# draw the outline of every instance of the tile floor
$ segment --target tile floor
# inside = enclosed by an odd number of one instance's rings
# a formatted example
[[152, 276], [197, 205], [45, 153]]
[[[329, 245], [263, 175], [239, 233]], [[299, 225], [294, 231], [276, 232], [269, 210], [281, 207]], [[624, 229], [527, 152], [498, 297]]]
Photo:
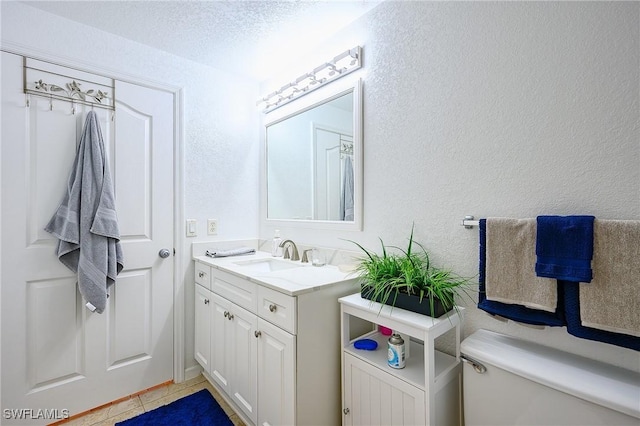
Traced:
[[195, 378], [179, 384], [172, 384], [158, 388], [105, 407], [90, 412], [81, 417], [62, 423], [61, 426], [113, 426], [114, 424], [170, 403], [176, 400], [206, 388], [210, 391], [213, 396], [227, 414], [235, 426], [246, 426], [243, 422], [207, 380], [204, 376], [200, 375]]

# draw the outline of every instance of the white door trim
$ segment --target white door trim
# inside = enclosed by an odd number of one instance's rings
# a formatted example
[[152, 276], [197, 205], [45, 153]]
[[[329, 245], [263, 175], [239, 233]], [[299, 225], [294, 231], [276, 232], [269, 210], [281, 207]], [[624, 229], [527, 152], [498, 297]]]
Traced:
[[29, 46], [3, 41], [0, 45], [0, 50], [15, 54], [49, 62], [75, 69], [171, 93], [174, 100], [174, 184], [174, 219], [173, 230], [175, 255], [173, 256], [174, 270], [173, 284], [174, 290], [174, 329], [173, 344], [174, 348], [173, 367], [174, 382], [179, 383], [185, 380], [185, 333], [184, 329], [185, 321], [185, 283], [179, 278], [184, 276], [184, 264], [181, 251], [185, 246], [185, 237], [182, 232], [184, 220], [184, 96], [182, 87], [176, 86], [107, 68], [101, 65], [84, 62], [74, 58], [66, 57], [59, 57]]

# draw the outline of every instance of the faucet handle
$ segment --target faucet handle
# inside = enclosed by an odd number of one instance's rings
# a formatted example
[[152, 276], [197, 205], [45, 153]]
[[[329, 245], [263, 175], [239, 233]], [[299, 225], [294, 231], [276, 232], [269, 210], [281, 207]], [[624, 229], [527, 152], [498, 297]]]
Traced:
[[301, 261], [301, 263], [309, 263], [309, 261], [307, 253], [312, 251], [314, 249], [308, 249], [303, 251], [303, 255]]

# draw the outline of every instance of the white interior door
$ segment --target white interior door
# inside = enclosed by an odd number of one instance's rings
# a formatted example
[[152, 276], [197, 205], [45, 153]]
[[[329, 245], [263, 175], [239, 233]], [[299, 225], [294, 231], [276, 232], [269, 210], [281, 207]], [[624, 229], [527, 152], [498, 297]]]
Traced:
[[314, 219], [337, 221], [342, 220], [343, 214], [343, 206], [341, 205], [342, 189], [344, 182], [344, 156], [341, 149], [343, 141], [353, 146], [353, 138], [342, 131], [331, 129], [319, 124], [313, 123], [312, 127], [314, 152], [313, 153], [313, 178], [314, 192], [313, 196], [314, 210]]
[[[52, 110], [48, 99], [31, 95], [29, 108], [24, 105], [22, 57], [2, 52], [2, 181], [1, 209], [2, 231], [1, 268], [2, 410], [36, 410], [22, 412], [23, 420], [5, 419], [6, 424], [48, 424], [66, 410], [72, 415], [173, 379], [173, 256], [163, 259], [158, 254], [164, 247], [173, 252], [173, 155], [174, 131], [173, 94], [116, 81], [116, 112], [97, 108], [113, 176], [125, 267], [112, 287], [105, 312], [99, 315], [86, 309], [77, 288], [75, 275], [59, 262], [55, 254], [56, 239], [42, 230], [62, 199], [88, 107], [76, 105], [76, 113], [72, 114], [70, 102], [54, 101]], [[42, 409], [52, 410], [41, 418], [33, 419]]]
[[340, 220], [341, 175], [340, 140], [340, 133], [318, 127], [317, 126], [314, 130], [315, 161], [314, 164], [314, 195], [315, 219], [320, 220]]

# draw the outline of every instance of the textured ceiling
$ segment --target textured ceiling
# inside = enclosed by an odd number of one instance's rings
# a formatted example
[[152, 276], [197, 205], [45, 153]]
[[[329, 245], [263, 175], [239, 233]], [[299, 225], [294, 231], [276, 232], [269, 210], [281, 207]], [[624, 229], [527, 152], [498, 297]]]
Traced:
[[43, 10], [191, 60], [235, 73], [240, 73], [259, 80], [266, 80], [282, 67], [282, 63], [275, 58], [281, 58], [292, 49], [311, 49], [377, 5], [384, 0], [328, 1], [282, 1], [276, 0], [248, 1], [24, 1], [29, 5]]

